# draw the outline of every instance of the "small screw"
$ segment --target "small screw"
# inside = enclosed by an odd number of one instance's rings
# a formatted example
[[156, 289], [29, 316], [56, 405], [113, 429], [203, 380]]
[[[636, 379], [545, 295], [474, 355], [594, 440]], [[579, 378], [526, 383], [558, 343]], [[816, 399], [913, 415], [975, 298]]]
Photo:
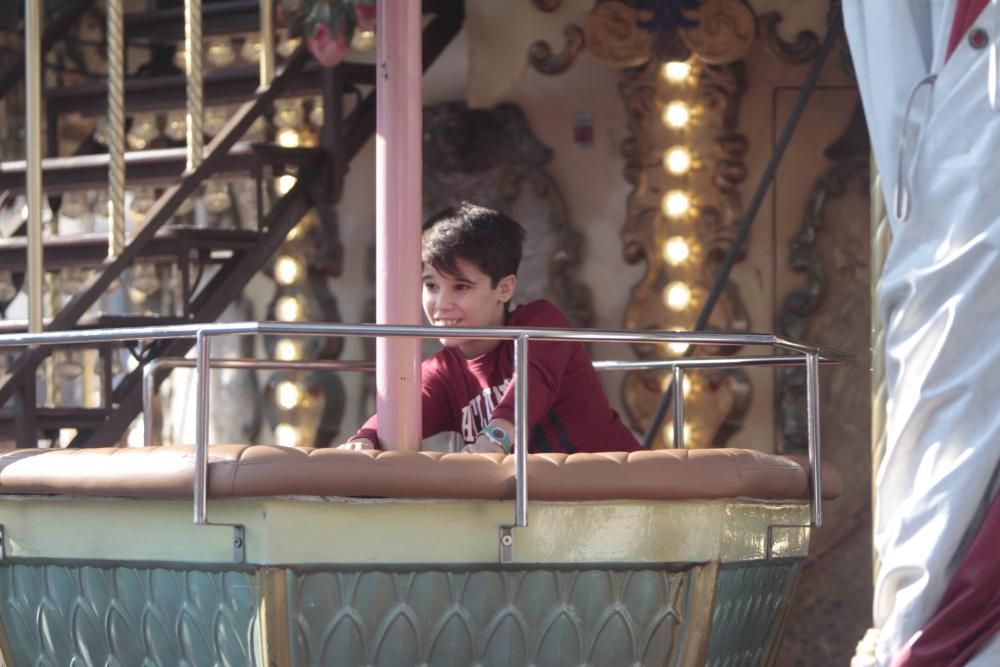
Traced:
[[239, 537], [238, 537], [234, 539], [234, 546], [238, 548], [242, 547], [243, 545], [243, 539]]
[[501, 539], [501, 544], [505, 546], [510, 546], [512, 543], [512, 536], [510, 535], [504, 535]]

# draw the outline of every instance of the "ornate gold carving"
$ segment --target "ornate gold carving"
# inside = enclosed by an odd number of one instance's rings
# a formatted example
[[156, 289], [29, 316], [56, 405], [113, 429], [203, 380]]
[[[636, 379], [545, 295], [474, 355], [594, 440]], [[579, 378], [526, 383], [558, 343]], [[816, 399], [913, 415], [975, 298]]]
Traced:
[[739, 60], [748, 51], [756, 36], [756, 18], [752, 9], [740, 0], [705, 0], [697, 11], [697, 26], [680, 30], [681, 39], [693, 52], [708, 63], [719, 64], [728, 64]]
[[[674, 81], [665, 76], [663, 61], [651, 61], [645, 68], [624, 71], [620, 85], [631, 133], [621, 149], [626, 159], [626, 177], [633, 186], [622, 235], [624, 258], [629, 264], [646, 263], [646, 273], [633, 288], [623, 324], [630, 329], [691, 329], [712, 285], [719, 264], [734, 237], [742, 210], [739, 188], [746, 176], [745, 156], [749, 142], [736, 131], [745, 84], [742, 64], [715, 66], [692, 59], [690, 74]], [[740, 425], [749, 406], [751, 387], [745, 374], [728, 370], [689, 374], [691, 393], [687, 413], [692, 431], [688, 441], [694, 446], [721, 446]], [[663, 373], [635, 373], [626, 378], [624, 389], [625, 409], [635, 429], [645, 430], [665, 387]], [[728, 284], [709, 323], [709, 329], [734, 331], [749, 330], [749, 317], [736, 285]], [[673, 218], [662, 208], [671, 191], [683, 192], [690, 202], [688, 212]], [[643, 358], [677, 357], [683, 350], [651, 345], [637, 345], [636, 354]], [[679, 127], [671, 127], [665, 115], [671, 105], [683, 105], [689, 119]], [[689, 157], [687, 168], [670, 170], [668, 156], [679, 148]], [[682, 238], [686, 249], [684, 257], [668, 256], [670, 243]], [[684, 300], [670, 304], [665, 294], [679, 283]], [[661, 447], [671, 439], [662, 433], [657, 441]], [[726, 354], [735, 350], [702, 350]], [[709, 400], [698, 400], [697, 395], [711, 396]]]
[[570, 24], [564, 28], [565, 43], [563, 49], [558, 53], [553, 53], [551, 46], [545, 40], [540, 40], [533, 43], [529, 50], [529, 63], [540, 73], [548, 75], [557, 75], [566, 71], [575, 61], [584, 47], [585, 41], [584, 32], [578, 25]]
[[586, 18], [584, 29], [588, 48], [598, 58], [611, 66], [621, 68], [638, 66], [650, 59], [655, 36], [649, 31], [639, 27], [639, 13], [631, 7], [616, 0], [611, 0], [597, 5]]
[[[827, 211], [832, 202], [849, 194], [849, 188], [853, 182], [863, 195], [868, 192], [869, 166], [868, 157], [857, 157], [831, 166], [821, 175], [811, 192], [803, 224], [791, 243], [788, 266], [805, 276], [805, 284], [785, 297], [779, 320], [782, 334], [797, 339], [808, 338], [822, 344], [850, 345], [848, 351], [864, 356], [869, 329], [867, 309], [858, 308], [858, 301], [867, 300], [868, 262], [863, 231], [849, 229], [850, 225], [835, 225], [832, 231], [837, 236], [837, 241], [822, 249], [817, 241], [826, 224]], [[779, 420], [785, 450], [805, 449], [808, 442], [805, 405], [805, 372], [800, 366], [782, 371], [779, 382]], [[826, 405], [847, 402], [831, 412], [833, 416], [867, 414], [869, 396], [861, 391], [850, 391], [845, 387], [833, 393]], [[832, 283], [839, 285], [837, 302], [827, 303], [827, 295]], [[832, 419], [834, 423], [846, 423], [844, 419]], [[837, 280], [831, 281], [828, 273], [833, 273]], [[865, 378], [859, 377], [856, 384], [861, 385]]]
[[798, 33], [794, 42], [789, 42], [781, 38], [778, 33], [777, 26], [782, 22], [783, 18], [778, 12], [768, 12], [758, 18], [759, 29], [763, 40], [769, 50], [782, 59], [792, 63], [799, 64], [809, 62], [815, 58], [820, 48], [820, 37], [815, 33], [804, 29]]

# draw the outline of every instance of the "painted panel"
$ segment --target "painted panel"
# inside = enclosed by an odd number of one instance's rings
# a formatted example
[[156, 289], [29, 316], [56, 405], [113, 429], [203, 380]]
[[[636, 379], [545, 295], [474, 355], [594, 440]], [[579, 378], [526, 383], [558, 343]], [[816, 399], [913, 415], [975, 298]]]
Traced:
[[783, 619], [789, 605], [792, 587], [798, 571], [799, 561], [782, 560], [759, 563], [743, 563], [719, 568], [708, 661], [708, 667], [753, 667], [770, 664], [771, 650], [783, 625]]
[[258, 592], [253, 574], [240, 572], [185, 571], [157, 568], [22, 565], [0, 567], [0, 612], [14, 665], [53, 667], [94, 665], [129, 667], [150, 667], [162, 665], [245, 667], [258, 663], [255, 647], [258, 633], [256, 615]]
[[708, 615], [699, 615], [711, 601], [700, 598], [699, 578], [711, 578], [715, 568], [696, 565], [677, 570], [657, 569], [626, 570], [480, 569], [468, 571], [413, 570], [379, 571], [338, 571], [303, 574], [296, 579], [292, 602], [295, 616], [297, 664], [462, 666], [477, 665], [599, 665], [603, 666], [680, 665], [685, 637], [699, 635]]

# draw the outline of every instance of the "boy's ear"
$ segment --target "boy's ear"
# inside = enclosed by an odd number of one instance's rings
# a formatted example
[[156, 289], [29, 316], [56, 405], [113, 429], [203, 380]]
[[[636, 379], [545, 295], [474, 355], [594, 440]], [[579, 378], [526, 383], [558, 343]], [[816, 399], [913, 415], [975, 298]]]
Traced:
[[506, 303], [510, 301], [513, 298], [516, 287], [517, 279], [516, 275], [512, 274], [499, 280], [497, 286], [498, 294], [501, 302]]

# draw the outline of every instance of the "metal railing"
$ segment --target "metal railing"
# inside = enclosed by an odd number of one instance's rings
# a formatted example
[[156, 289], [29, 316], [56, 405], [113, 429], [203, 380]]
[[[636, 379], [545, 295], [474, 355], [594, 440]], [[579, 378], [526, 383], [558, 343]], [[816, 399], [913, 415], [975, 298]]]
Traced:
[[[371, 361], [305, 360], [275, 360], [251, 358], [228, 358], [210, 360], [209, 368], [251, 370], [347, 371], [375, 371], [375, 363]], [[157, 374], [162, 370], [169, 370], [175, 368], [196, 368], [196, 360], [183, 357], [162, 357], [151, 360], [143, 366], [142, 393], [143, 426], [144, 430], [144, 446], [152, 446], [154, 431], [152, 402], [155, 394]]]
[[[805, 364], [807, 377], [808, 459], [810, 487], [811, 523], [817, 527], [822, 524], [819, 413], [819, 363], [843, 363], [853, 361], [853, 356], [827, 348], [789, 340], [770, 334], [746, 334], [601, 330], [569, 330], [507, 327], [489, 328], [448, 327], [448, 337], [487, 340], [514, 340], [515, 440], [515, 523], [502, 529], [527, 526], [528, 383], [522, 380], [527, 377], [529, 340], [707, 345], [716, 346], [768, 346], [793, 354], [769, 357], [688, 358], [675, 360], [599, 362], [594, 365], [602, 370], [672, 367], [676, 382], [685, 368]], [[207, 524], [208, 419], [210, 404], [211, 339], [220, 336], [266, 335], [270, 336], [385, 337], [439, 338], [442, 334], [441, 328], [428, 326], [322, 324], [264, 322], [240, 322], [111, 329], [66, 332], [9, 334], [0, 336], [0, 346], [48, 345], [134, 341], [194, 337], [196, 341], [193, 365], [196, 370], [197, 392], [193, 522], [199, 525]], [[683, 391], [677, 391], [679, 408], [683, 411]]]

